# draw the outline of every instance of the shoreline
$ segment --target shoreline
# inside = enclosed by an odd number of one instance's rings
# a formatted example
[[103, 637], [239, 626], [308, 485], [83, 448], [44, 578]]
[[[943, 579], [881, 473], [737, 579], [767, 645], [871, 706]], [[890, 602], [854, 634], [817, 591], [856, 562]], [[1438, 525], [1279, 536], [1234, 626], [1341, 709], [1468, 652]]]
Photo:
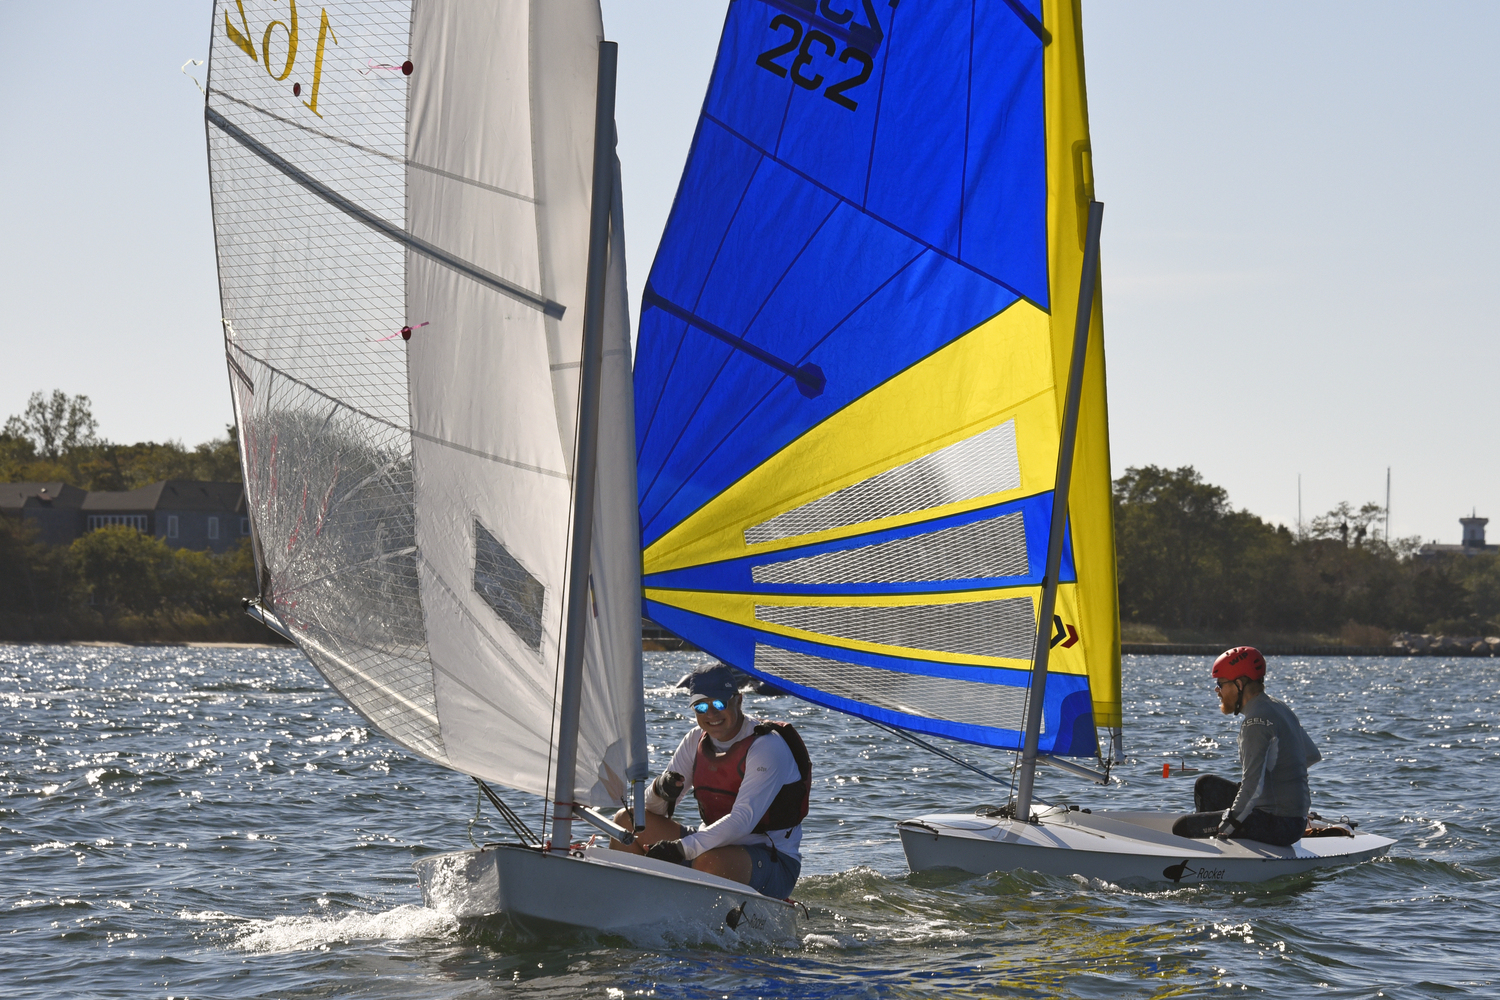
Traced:
[[297, 649], [293, 645], [282, 642], [269, 642], [263, 643], [249, 642], [161, 640], [155, 641], [89, 640], [0, 640], [0, 646], [56, 646], [112, 648], [137, 647], [160, 647], [226, 649]]

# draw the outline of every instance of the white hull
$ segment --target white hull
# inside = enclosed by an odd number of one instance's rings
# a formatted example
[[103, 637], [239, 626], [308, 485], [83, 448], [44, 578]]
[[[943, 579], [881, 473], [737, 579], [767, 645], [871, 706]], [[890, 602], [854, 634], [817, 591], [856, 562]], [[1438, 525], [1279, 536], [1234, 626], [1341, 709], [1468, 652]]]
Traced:
[[1187, 839], [1171, 834], [1171, 826], [1180, 814], [1147, 812], [1084, 812], [1049, 809], [1033, 811], [1033, 823], [963, 814], [926, 815], [896, 824], [912, 871], [951, 867], [979, 874], [1024, 869], [1060, 876], [1079, 876], [1115, 883], [1168, 883], [1188, 885], [1209, 882], [1258, 882], [1317, 869], [1360, 862], [1385, 854], [1395, 841], [1374, 835], [1307, 838], [1285, 848], [1245, 840]]
[[644, 936], [727, 941], [746, 939], [773, 944], [796, 942], [795, 904], [761, 895], [744, 885], [677, 865], [622, 852], [591, 848], [569, 854], [541, 851], [516, 845], [487, 845], [482, 849], [441, 854], [415, 862], [426, 906], [464, 917], [504, 915], [524, 924], [551, 924], [630, 937]]

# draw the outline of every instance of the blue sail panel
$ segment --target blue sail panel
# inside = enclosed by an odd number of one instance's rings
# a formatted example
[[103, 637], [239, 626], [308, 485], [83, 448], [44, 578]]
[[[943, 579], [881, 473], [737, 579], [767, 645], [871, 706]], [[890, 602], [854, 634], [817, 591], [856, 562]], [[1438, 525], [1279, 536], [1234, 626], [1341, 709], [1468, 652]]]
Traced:
[[[636, 361], [638, 482], [649, 615], [716, 655], [822, 704], [921, 731], [997, 746], [1016, 746], [1038, 626], [1035, 613], [1051, 520], [1061, 405], [1078, 283], [1077, 200], [1091, 197], [1081, 75], [1069, 5], [1035, 0], [733, 0], [694, 140], [643, 298]], [[1093, 723], [1117, 724], [1119, 672], [1102, 380], [1085, 391], [1089, 419], [1081, 440], [1058, 602], [1043, 746], [1057, 753], [1094, 754]], [[935, 692], [950, 684], [985, 711], [983, 719], [955, 719]]]

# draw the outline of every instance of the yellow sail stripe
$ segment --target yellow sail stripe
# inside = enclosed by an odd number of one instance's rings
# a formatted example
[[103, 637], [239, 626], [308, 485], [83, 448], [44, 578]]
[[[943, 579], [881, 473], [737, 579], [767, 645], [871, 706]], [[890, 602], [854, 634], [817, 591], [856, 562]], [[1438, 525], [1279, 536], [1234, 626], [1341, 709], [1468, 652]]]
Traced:
[[[745, 627], [842, 648], [899, 657], [934, 660], [951, 663], [1024, 670], [1031, 668], [1030, 659], [979, 656], [862, 641], [815, 633], [756, 619], [755, 606], [872, 607], [898, 607], [939, 604], [957, 604], [1029, 596], [1034, 610], [1040, 598], [1040, 586], [1029, 586], [934, 594], [890, 594], [830, 597], [751, 594], [647, 588], [645, 599]], [[1083, 674], [1087, 672], [1082, 636], [1069, 648], [1053, 648], [1050, 669], [1060, 673]], [[1076, 622], [1075, 588], [1068, 583], [1060, 589], [1056, 613], [1066, 622]]]
[[[1115, 727], [1121, 725], [1119, 629], [1105, 376], [1101, 288], [1094, 298], [1070, 499], [1070, 521], [1078, 579], [1076, 613], [1080, 631], [1089, 641], [1088, 669], [1096, 726]], [[1079, 0], [1043, 0], [1043, 20], [1054, 38], [1044, 51], [1048, 180], [1048, 213], [1054, 378], [1064, 386], [1071, 354], [1088, 205], [1095, 198], [1087, 108]], [[1055, 396], [1059, 423], [1064, 399], [1061, 391]]]
[[[1055, 469], [1058, 420], [1048, 356], [1049, 323], [1047, 315], [1028, 302], [1019, 302], [833, 415], [770, 458], [652, 544], [644, 553], [646, 574], [707, 563], [926, 520], [1050, 490]], [[742, 531], [771, 517], [1003, 423], [1014, 418], [1022, 482], [1017, 489], [946, 506], [779, 541], [747, 546]]]

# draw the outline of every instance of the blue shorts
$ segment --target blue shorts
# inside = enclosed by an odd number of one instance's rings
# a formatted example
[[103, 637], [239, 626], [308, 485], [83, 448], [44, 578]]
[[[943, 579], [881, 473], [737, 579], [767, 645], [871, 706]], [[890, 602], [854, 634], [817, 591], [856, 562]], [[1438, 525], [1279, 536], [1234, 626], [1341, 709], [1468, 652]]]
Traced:
[[749, 855], [751, 864], [750, 886], [764, 896], [782, 899], [789, 898], [800, 873], [801, 861], [786, 853], [774, 851], [771, 847], [763, 845], [738, 845], [743, 847]]

